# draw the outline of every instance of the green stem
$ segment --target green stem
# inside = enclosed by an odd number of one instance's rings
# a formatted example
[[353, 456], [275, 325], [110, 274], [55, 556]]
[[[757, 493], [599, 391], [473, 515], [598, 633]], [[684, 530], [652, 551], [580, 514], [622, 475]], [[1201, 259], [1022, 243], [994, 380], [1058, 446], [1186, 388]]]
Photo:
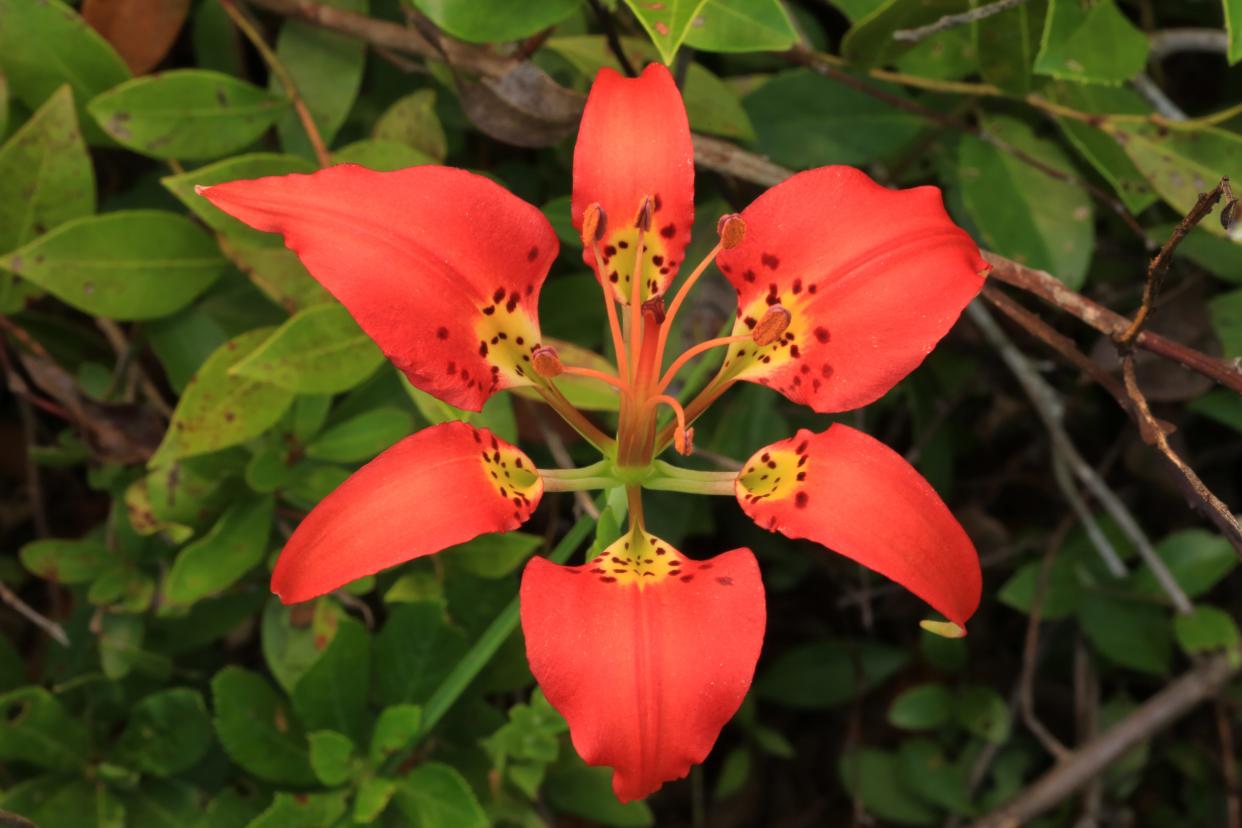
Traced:
[[544, 477], [544, 492], [565, 492], [606, 489], [622, 485], [621, 482], [610, 476], [603, 477], [590, 477], [568, 478]]
[[735, 494], [735, 484], [738, 472], [722, 471], [701, 471], [677, 467], [663, 461], [657, 460], [652, 463], [656, 473], [643, 481], [642, 485], [647, 489], [706, 495], [730, 496]]
[[552, 478], [567, 479], [572, 479], [605, 476], [611, 471], [611, 463], [606, 460], [601, 460], [588, 466], [579, 468], [564, 468], [538, 469], [539, 474], [546, 480]]

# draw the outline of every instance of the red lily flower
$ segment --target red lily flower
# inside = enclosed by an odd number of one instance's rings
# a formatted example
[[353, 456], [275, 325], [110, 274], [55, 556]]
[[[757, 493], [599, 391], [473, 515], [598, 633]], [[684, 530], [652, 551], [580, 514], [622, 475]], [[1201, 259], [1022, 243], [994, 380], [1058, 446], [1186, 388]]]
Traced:
[[[272, 586], [285, 602], [306, 600], [366, 574], [526, 520], [545, 492], [625, 486], [631, 529], [592, 561], [571, 567], [532, 558], [522, 575], [521, 616], [531, 669], [550, 702], [567, 718], [574, 746], [588, 763], [613, 767], [613, 789], [622, 801], [644, 797], [703, 760], [750, 685], [766, 625], [763, 588], [755, 556], [746, 548], [695, 562], [644, 530], [641, 488], [735, 495], [746, 514], [766, 529], [816, 541], [903, 584], [949, 619], [930, 628], [958, 635], [980, 600], [980, 571], [972, 543], [928, 484], [896, 453], [864, 434], [838, 424], [817, 435], [806, 431], [760, 450], [738, 473], [693, 472], [655, 459], [669, 446], [690, 454], [694, 419], [736, 381], [759, 382], [823, 413], [873, 402], [918, 365], [980, 288], [987, 268], [972, 240], [949, 220], [935, 188], [889, 191], [852, 168], [829, 167], [798, 174], [719, 223], [720, 242], [665, 306], [665, 293], [681, 266], [693, 219], [693, 153], [682, 101], [666, 69], [653, 65], [634, 80], [603, 69], [590, 92], [575, 152], [572, 217], [603, 293], [618, 364], [615, 375], [563, 363], [539, 336], [538, 291], [557, 250], [557, 240], [543, 214], [479, 175], [429, 165], [386, 174], [346, 165], [316, 173], [234, 182], [201, 190], [216, 206], [258, 229], [277, 232], [416, 386], [457, 406], [476, 409], [496, 391], [530, 384], [605, 457], [588, 469], [539, 470], [517, 448], [463, 424], [440, 425], [411, 436], [366, 465], [310, 513], [281, 554]], [[662, 371], [671, 321], [712, 260], [739, 291], [738, 317], [732, 335], [693, 346]], [[556, 377], [568, 373], [608, 382], [621, 394], [615, 440], [570, 405], [557, 388]], [[729, 348], [719, 374], [684, 408], [667, 390], [687, 361], [715, 346]], [[660, 428], [658, 407], [670, 407], [676, 419]]]

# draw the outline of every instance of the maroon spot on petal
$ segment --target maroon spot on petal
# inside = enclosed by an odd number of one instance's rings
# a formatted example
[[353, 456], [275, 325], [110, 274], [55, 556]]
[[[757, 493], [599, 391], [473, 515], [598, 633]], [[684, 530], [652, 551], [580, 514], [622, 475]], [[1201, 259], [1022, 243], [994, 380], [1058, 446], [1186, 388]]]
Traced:
[[511, 313], [514, 311], [519, 301], [518, 293], [512, 293], [505, 306], [507, 311]]
[[603, 576], [598, 579], [602, 582], [609, 583], [614, 583], [618, 580], [614, 577], [608, 576]]
[[506, 289], [502, 287], [497, 289], [494, 293], [492, 298], [494, 303], [500, 303], [504, 298], [506, 294]]
[[676, 228], [674, 224], [671, 223], [660, 229], [660, 235], [667, 239], [673, 238], [676, 233]]
[[619, 282], [619, 277], [618, 272], [614, 271], [609, 274], [609, 278], [610, 282], [614, 283], [614, 284]]
[[725, 577], [717, 577], [716, 580], [718, 584], [725, 586], [729, 586], [733, 585], [733, 581], [731, 577], [723, 576]]
[[495, 311], [495, 306], [490, 305], [482, 309], [482, 312], [486, 315], [492, 315]]
[[800, 358], [800, 348], [795, 344], [790, 346], [790, 356], [795, 359]]
[[743, 274], [743, 279], [748, 282], [755, 282], [756, 276], [753, 270], [746, 270]]
[[769, 253], [763, 253], [761, 256], [761, 263], [766, 267], [772, 270], [776, 270], [779, 266], [780, 262], [777, 257]]
[[805, 491], [798, 491], [795, 496], [795, 506], [800, 509], [804, 509], [807, 505], [809, 497]]
[[830, 339], [829, 331], [823, 327], [818, 327], [814, 330], [814, 334], [817, 340], [821, 343], [827, 343]]
[[660, 195], [657, 193], [653, 195], [653, 212], [659, 212], [662, 208], [662, 200]]
[[795, 453], [800, 455], [805, 454], [809, 446], [809, 440], [803, 440], [795, 449]]
[[831, 377], [833, 373], [833, 369], [828, 363], [824, 363], [821, 368], [822, 376], [826, 379]]
[[444, 340], [448, 338], [449, 332], [446, 327], [440, 327], [437, 331], [437, 336], [440, 340]]
[[796, 479], [799, 482], [805, 481], [807, 474], [805, 471], [797, 472]]
[[615, 255], [618, 249], [612, 245], [606, 245], [603, 249], [603, 254], [605, 258], [609, 258]]
[[686, 575], [679, 578], [683, 582], [688, 582], [692, 580], [693, 580], [694, 576], [692, 575]]
[[528, 252], [527, 257], [528, 261], [532, 262], [538, 257], [539, 253], [539, 248], [536, 246], [532, 246]]
[[660, 255], [653, 255], [651, 259], [652, 263], [657, 266], [661, 266], [664, 261], [664, 257]]
[[488, 345], [486, 341], [481, 341], [480, 346], [479, 353], [481, 357], [486, 357], [488, 353]]

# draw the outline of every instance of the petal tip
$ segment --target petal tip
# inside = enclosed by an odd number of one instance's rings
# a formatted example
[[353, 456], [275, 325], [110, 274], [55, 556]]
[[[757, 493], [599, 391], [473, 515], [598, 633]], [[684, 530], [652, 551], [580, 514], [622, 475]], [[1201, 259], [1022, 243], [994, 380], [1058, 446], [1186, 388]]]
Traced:
[[945, 638], [954, 639], [958, 639], [966, 637], [967, 633], [965, 627], [950, 621], [943, 621], [931, 619], [924, 619], [919, 622], [920, 627], [924, 630], [934, 635]]

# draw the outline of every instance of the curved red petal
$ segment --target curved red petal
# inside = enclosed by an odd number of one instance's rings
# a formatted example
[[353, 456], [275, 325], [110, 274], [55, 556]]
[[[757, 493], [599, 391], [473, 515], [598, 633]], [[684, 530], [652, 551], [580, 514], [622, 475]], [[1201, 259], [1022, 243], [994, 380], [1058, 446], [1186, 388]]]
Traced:
[[462, 543], [484, 533], [510, 531], [526, 521], [541, 499], [544, 484], [528, 456], [490, 433], [456, 421], [426, 428], [400, 441], [356, 472], [312, 510], [290, 537], [277, 562], [271, 581], [272, 590], [286, 604], [308, 600], [382, 569]]
[[231, 182], [200, 191], [216, 206], [258, 230], [281, 233], [309, 270], [349, 311], [364, 330], [416, 386], [456, 406], [477, 411], [494, 391], [531, 383], [528, 354], [541, 343], [536, 311], [540, 288], [559, 247], [555, 234], [543, 213], [482, 176], [460, 170], [428, 165], [390, 172], [375, 172], [356, 165], [339, 165], [308, 175], [291, 175]]
[[565, 567], [537, 557], [528, 562], [521, 584], [521, 616], [530, 667], [551, 704], [567, 719], [575, 749], [588, 764], [613, 767], [613, 790], [622, 802], [642, 798], [657, 790], [664, 782], [684, 777], [692, 765], [704, 761], [723, 726], [739, 707], [751, 682], [762, 643], [766, 616], [763, 587], [755, 557], [747, 548], [736, 549], [703, 562], [691, 561], [654, 536], [637, 533], [624, 536], [599, 556], [582, 566]]
[[980, 603], [981, 571], [973, 543], [930, 485], [899, 454], [868, 435], [839, 423], [819, 434], [801, 429], [795, 437], [770, 445], [748, 459], [734, 487], [742, 510], [762, 527], [795, 538], [813, 540], [901, 584], [962, 628]]
[[[629, 301], [637, 233], [636, 220], [645, 198], [652, 198], [652, 228], [645, 233], [642, 285], [644, 299], [664, 293], [682, 263], [694, 219], [694, 179], [693, 148], [685, 107], [671, 75], [663, 65], [652, 64], [636, 79], [626, 78], [610, 68], [600, 69], [588, 97], [574, 153], [572, 211], [573, 226], [581, 230], [583, 211], [591, 203], [599, 203], [606, 215], [605, 232], [599, 243], [602, 258], [601, 275], [613, 284], [621, 301]], [[590, 248], [584, 250], [584, 261], [591, 265], [594, 257]]]
[[974, 242], [945, 213], [938, 188], [924, 187], [898, 191], [884, 188], [855, 168], [831, 166], [800, 173], [768, 190], [741, 213], [747, 229], [742, 244], [718, 254], [717, 264], [739, 293], [737, 334], [751, 330], [770, 305], [778, 303], [791, 312], [790, 326], [776, 342], [759, 348], [748, 342], [731, 347], [726, 364], [736, 378], [771, 386], [793, 400], [825, 413], [853, 409], [878, 399], [918, 365], [953, 325], [960, 313], [981, 288], [988, 267]]

